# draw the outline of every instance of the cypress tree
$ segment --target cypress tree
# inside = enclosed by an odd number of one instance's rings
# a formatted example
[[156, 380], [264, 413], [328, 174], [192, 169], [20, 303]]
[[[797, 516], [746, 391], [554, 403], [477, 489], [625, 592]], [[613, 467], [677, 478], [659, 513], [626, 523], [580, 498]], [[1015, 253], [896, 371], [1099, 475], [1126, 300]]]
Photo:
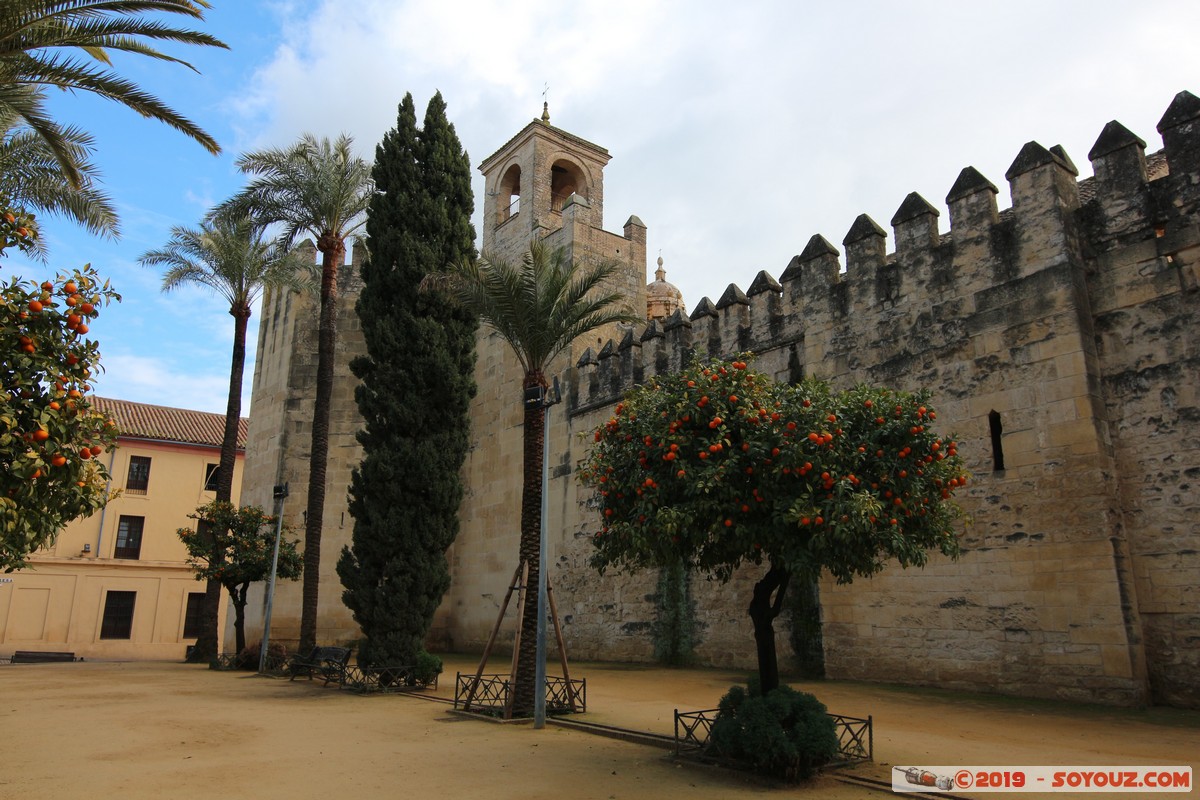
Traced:
[[361, 665], [417, 665], [435, 611], [450, 582], [445, 552], [458, 533], [458, 510], [463, 491], [459, 473], [468, 448], [468, 408], [475, 391], [473, 376], [476, 319], [436, 293], [417, 291], [422, 278], [451, 262], [474, 258], [470, 164], [438, 93], [430, 100], [422, 128], [418, 130], [411, 93], [400, 102], [397, 123], [377, 147], [373, 176], [377, 191], [367, 215], [368, 256], [362, 266], [363, 289], [356, 305], [368, 352], [350, 365], [362, 382], [355, 396], [366, 427], [358, 434], [365, 458], [352, 475], [349, 507], [354, 523], [351, 545], [343, 550], [337, 569], [345, 590], [342, 597], [366, 637], [357, 657]]

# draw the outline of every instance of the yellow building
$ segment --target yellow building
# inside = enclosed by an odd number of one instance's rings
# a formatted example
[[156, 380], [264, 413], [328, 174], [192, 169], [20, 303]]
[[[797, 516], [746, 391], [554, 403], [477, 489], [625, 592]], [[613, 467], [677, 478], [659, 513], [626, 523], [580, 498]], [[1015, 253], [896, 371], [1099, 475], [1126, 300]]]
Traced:
[[[82, 658], [123, 660], [182, 659], [194, 641], [204, 589], [186, 563], [186, 550], [176, 534], [178, 528], [196, 524], [188, 515], [215, 497], [216, 475], [224, 426], [224, 415], [96, 397], [93, 405], [113, 418], [121, 431], [117, 447], [104, 455], [113, 487], [122, 494], [93, 516], [75, 521], [61, 531], [54, 544], [30, 556], [31, 567], [4, 577], [12, 580], [0, 583], [0, 659], [18, 651], [69, 651]], [[239, 449], [233, 484], [233, 500], [239, 499], [247, 419], [240, 420]], [[220, 623], [223, 629], [226, 603], [222, 601]]]

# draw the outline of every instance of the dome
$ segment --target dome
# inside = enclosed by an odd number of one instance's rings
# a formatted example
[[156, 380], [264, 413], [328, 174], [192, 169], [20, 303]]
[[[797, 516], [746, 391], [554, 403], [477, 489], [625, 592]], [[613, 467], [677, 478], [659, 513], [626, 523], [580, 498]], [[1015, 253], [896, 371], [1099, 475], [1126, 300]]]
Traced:
[[655, 280], [646, 286], [647, 306], [647, 320], [665, 319], [670, 316], [677, 310], [683, 309], [684, 305], [681, 291], [674, 285], [665, 280], [665, 270], [663, 266], [663, 259], [661, 255], [657, 260], [658, 267], [655, 274]]

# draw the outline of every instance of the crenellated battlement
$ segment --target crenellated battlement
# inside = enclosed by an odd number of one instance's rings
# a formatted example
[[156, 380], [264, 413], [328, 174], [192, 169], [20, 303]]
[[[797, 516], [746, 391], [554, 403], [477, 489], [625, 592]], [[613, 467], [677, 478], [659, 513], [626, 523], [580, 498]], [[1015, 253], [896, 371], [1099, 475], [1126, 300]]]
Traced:
[[[760, 271], [746, 291], [731, 283], [714, 303], [707, 297], [698, 300], [690, 315], [652, 322], [595, 351], [589, 348], [577, 364], [577, 405], [582, 409], [613, 401], [625, 390], [657, 374], [677, 369], [695, 352], [725, 355], [750, 350], [779, 368], [770, 351], [804, 345], [800, 360], [805, 372], [832, 378], [870, 380], [875, 369], [860, 356], [857, 368], [839, 367], [829, 329], [838, 325], [865, 332], [883, 325], [894, 339], [912, 339], [933, 311], [942, 325], [952, 320], [963, 330], [988, 324], [977, 315], [993, 313], [972, 300], [986, 299], [1003, 287], [1051, 269], [1083, 286], [1090, 263], [1100, 254], [1195, 227], [1200, 170], [1200, 99], [1181, 91], [1160, 122], [1165, 148], [1147, 158], [1145, 142], [1116, 121], [1105, 125], [1089, 154], [1095, 176], [1079, 181], [1077, 169], [1061, 146], [1046, 148], [1034, 140], [1022, 146], [1005, 175], [1011, 198], [1010, 209], [998, 210], [996, 185], [972, 166], [963, 169], [945, 197], [950, 224], [948, 233], [939, 233], [940, 210], [914, 191], [904, 198], [891, 220], [894, 251], [887, 252], [887, 232], [866, 213], [855, 219], [842, 240], [846, 258], [824, 237], [816, 233], [777, 278]], [[1193, 243], [1186, 233], [1169, 247], [1180, 249]]]

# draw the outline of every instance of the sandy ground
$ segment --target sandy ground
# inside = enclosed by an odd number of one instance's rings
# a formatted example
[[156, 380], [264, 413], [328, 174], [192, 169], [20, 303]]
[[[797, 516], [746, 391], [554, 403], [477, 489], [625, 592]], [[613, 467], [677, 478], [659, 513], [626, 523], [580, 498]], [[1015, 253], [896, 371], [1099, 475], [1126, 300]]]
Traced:
[[[553, 726], [537, 732], [527, 725], [501, 725], [452, 715], [448, 705], [399, 695], [363, 696], [314, 683], [211, 670], [187, 664], [143, 663], [0, 665], [0, 798], [288, 798], [440, 797], [445, 798], [706, 798], [779, 797], [880, 798], [889, 794], [843, 783], [829, 773], [802, 787], [776, 788], [732, 772], [676, 762], [667, 751]], [[892, 765], [1189, 765], [1200, 774], [1200, 713], [1165, 709], [1131, 711], [862, 684], [826, 682], [794, 685], [814, 692], [834, 713], [875, 718], [875, 761], [849, 772], [887, 781]], [[624, 665], [572, 664], [572, 677], [587, 678], [588, 713], [580, 719], [670, 735], [674, 710], [711, 709], [728, 686], [745, 676], [717, 670], [668, 670]], [[448, 657], [438, 696], [452, 697], [455, 671], [474, 672], [470, 658]], [[502, 672], [506, 664], [498, 660], [487, 671]]]

